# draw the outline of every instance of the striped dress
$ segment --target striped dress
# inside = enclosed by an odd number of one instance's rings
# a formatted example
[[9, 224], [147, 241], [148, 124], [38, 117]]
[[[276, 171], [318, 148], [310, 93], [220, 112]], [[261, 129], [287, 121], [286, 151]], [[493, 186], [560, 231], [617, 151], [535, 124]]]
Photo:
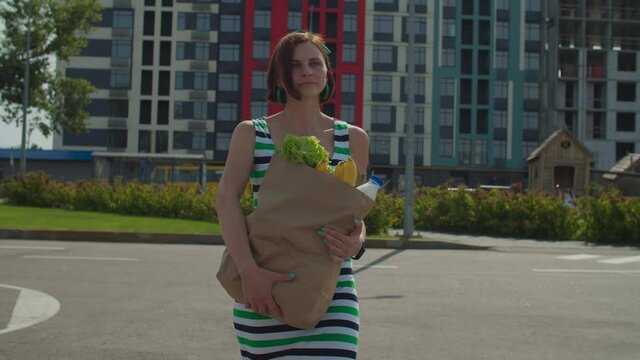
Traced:
[[[307, 330], [295, 328], [246, 308], [243, 304], [235, 302], [233, 312], [234, 325], [241, 352], [242, 359], [296, 359], [308, 357], [314, 359], [356, 359], [359, 335], [359, 309], [351, 258], [342, 263], [340, 274], [331, 304], [315, 328]], [[272, 156], [275, 150], [265, 118], [253, 120], [256, 136], [253, 170], [251, 176], [254, 198], [254, 208], [258, 206], [258, 192]], [[331, 159], [331, 166], [335, 167], [337, 163], [350, 157], [348, 124], [342, 121], [334, 120], [334, 153]]]

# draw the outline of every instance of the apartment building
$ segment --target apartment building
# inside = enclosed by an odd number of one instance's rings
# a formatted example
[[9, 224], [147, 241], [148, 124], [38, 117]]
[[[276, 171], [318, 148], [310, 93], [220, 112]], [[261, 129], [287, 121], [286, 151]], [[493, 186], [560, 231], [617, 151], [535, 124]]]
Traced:
[[363, 99], [355, 95], [363, 92], [364, 2], [328, 0], [305, 1], [287, 0], [101, 0], [104, 7], [102, 18], [90, 35], [87, 47], [67, 63], [60, 63], [57, 68], [69, 77], [85, 78], [97, 88], [87, 109], [90, 115], [89, 132], [80, 134], [63, 133], [54, 137], [54, 149], [142, 153], [203, 154], [209, 162], [222, 162], [226, 159], [231, 133], [239, 120], [257, 117], [278, 111], [278, 106], [266, 102], [266, 73], [270, 51], [286, 32], [309, 28], [325, 35], [331, 55], [337, 86], [335, 98], [324, 105], [324, 112], [362, 126]]
[[546, 2], [545, 16], [546, 22], [544, 35], [548, 48], [544, 57], [545, 66], [544, 97], [541, 112], [546, 119], [543, 132], [547, 134], [564, 125], [591, 151], [593, 168], [597, 170], [607, 170], [628, 153], [640, 152], [640, 36], [640, 2], [632, 0], [561, 0]]

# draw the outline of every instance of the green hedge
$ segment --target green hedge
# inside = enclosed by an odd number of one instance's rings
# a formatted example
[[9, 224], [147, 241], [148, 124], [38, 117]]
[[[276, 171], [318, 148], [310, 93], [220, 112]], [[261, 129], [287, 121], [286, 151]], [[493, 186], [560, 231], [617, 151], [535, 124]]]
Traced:
[[[542, 193], [524, 192], [520, 184], [507, 191], [494, 190], [488, 191], [459, 187], [451, 190], [446, 184], [439, 187], [421, 187], [416, 190], [414, 202], [414, 222], [416, 230], [421, 230], [522, 238], [553, 239], [571, 239], [602, 243], [631, 244], [640, 244], [640, 198], [624, 198], [616, 189], [592, 188], [591, 195], [578, 198], [576, 210], [565, 206], [560, 197]], [[74, 182], [53, 181], [44, 173], [30, 173], [18, 179], [9, 179], [0, 184], [0, 197], [8, 198], [9, 204], [47, 207], [200, 220], [217, 221], [214, 207], [217, 190], [216, 184], [210, 184], [203, 195], [196, 184], [168, 184], [164, 185], [115, 182], [111, 184], [101, 180]], [[394, 193], [379, 193], [374, 207], [365, 220], [368, 232], [372, 234], [386, 234], [390, 228], [402, 228], [404, 219], [404, 198]], [[251, 213], [251, 190], [248, 186], [240, 202], [245, 214]]]

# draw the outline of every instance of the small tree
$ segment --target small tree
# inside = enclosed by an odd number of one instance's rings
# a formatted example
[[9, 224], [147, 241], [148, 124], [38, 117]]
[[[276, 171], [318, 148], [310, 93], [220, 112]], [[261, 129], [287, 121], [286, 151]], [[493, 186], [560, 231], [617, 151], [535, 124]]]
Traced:
[[87, 35], [91, 29], [91, 25], [101, 19], [101, 5], [95, 0], [33, 0], [30, 7], [30, 0], [3, 0], [0, 4], [0, 17], [4, 23], [3, 36], [0, 42], [0, 105], [6, 110], [0, 119], [8, 124], [20, 122], [23, 102], [24, 68], [26, 59], [25, 50], [28, 21], [31, 16], [30, 64], [29, 79], [29, 119], [33, 127], [39, 129], [46, 138], [54, 131], [59, 133], [62, 128], [75, 132], [85, 131], [88, 123], [88, 113], [83, 109], [90, 100], [89, 95], [96, 90], [89, 82], [83, 79], [66, 78], [52, 67], [51, 60], [66, 61], [71, 57], [78, 54], [87, 44]]

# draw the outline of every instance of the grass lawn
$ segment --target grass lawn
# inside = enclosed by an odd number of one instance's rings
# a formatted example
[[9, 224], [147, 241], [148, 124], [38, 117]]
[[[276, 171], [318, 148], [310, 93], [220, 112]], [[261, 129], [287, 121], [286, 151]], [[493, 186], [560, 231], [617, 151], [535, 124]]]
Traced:
[[0, 203], [0, 228], [44, 230], [108, 231], [113, 232], [134, 232], [177, 233], [204, 234], [221, 233], [219, 224], [210, 222], [163, 218], [117, 215], [116, 214], [55, 209], [31, 207], [15, 206]]

